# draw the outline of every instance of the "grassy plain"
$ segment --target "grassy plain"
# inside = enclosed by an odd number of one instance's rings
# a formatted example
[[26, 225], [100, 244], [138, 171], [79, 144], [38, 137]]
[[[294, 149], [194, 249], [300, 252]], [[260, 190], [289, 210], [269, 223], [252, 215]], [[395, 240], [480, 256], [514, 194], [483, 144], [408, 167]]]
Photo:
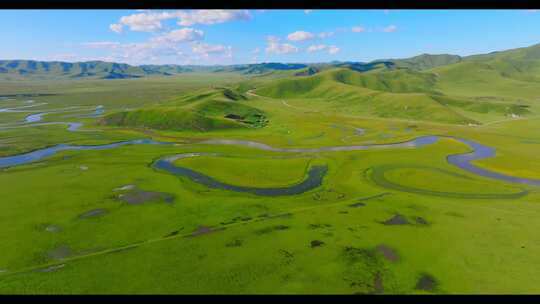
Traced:
[[[1, 83], [0, 93], [32, 92], [58, 94], [31, 98], [37, 102], [49, 102], [39, 109], [44, 111], [69, 106], [105, 106], [107, 115], [152, 109], [180, 109], [191, 115], [224, 116], [227, 111], [199, 111], [225, 101], [264, 113], [269, 122], [258, 128], [160, 128], [138, 123], [127, 125], [104, 124], [100, 118], [66, 118], [60, 113], [44, 116], [44, 121], [83, 121], [82, 132], [69, 132], [64, 125], [38, 126], [0, 131], [0, 156], [12, 155], [60, 143], [99, 144], [143, 137], [179, 143], [175, 145], [134, 145], [99, 151], [65, 151], [39, 162], [0, 170], [0, 193], [0, 249], [0, 293], [326, 293], [539, 293], [540, 282], [532, 265], [540, 264], [538, 231], [540, 224], [536, 219], [540, 211], [538, 187], [512, 184], [472, 175], [446, 163], [447, 155], [468, 152], [467, 146], [449, 138], [418, 148], [399, 148], [342, 152], [296, 153], [266, 151], [242, 146], [197, 144], [200, 140], [216, 138], [250, 140], [277, 147], [314, 147], [400, 142], [424, 135], [449, 135], [470, 139], [498, 149], [495, 157], [475, 162], [480, 166], [519, 177], [540, 178], [540, 155], [539, 113], [534, 94], [539, 88], [501, 93], [505, 86], [470, 88], [445, 81], [454, 74], [442, 75], [444, 67], [438, 67], [441, 79], [415, 73], [364, 76], [333, 70], [305, 77], [273, 76], [250, 79], [236, 75], [211, 74], [142, 79], [48, 83]], [[310, 163], [320, 163], [329, 166], [322, 186], [299, 195], [270, 197], [212, 189], [153, 168], [151, 164], [160, 157], [189, 152], [211, 152], [219, 155], [181, 159], [175, 163], [231, 184], [270, 187], [292, 185], [302, 180]], [[121, 198], [136, 189], [170, 194], [174, 201], [156, 200], [131, 205]], [[522, 98], [530, 111], [518, 118], [509, 117], [500, 104], [516, 105]], [[471, 107], [475, 97], [499, 94], [510, 100], [489, 100], [486, 111]], [[13, 123], [25, 118], [21, 113], [0, 113], [1, 123]], [[437, 92], [461, 101], [446, 105], [437, 100]], [[222, 86], [231, 89], [238, 100], [222, 96]], [[0, 101], [0, 105], [20, 103], [26, 99]]]

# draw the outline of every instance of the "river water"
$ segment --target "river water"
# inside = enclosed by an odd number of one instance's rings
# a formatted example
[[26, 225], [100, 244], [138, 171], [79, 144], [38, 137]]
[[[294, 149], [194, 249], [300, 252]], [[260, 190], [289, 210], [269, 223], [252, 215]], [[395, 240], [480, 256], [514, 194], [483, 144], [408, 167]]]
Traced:
[[[271, 196], [299, 194], [319, 186], [327, 170], [325, 166], [314, 166], [309, 170], [307, 178], [300, 183], [289, 187], [269, 188], [260, 188], [236, 186], [223, 183], [203, 174], [187, 168], [179, 167], [174, 164], [175, 160], [184, 157], [197, 156], [201, 154], [181, 154], [160, 159], [153, 164], [155, 168], [166, 171], [172, 174], [187, 177], [193, 181], [213, 188]], [[441, 137], [437, 136], [422, 136], [409, 141], [396, 143], [364, 145], [343, 146], [312, 148], [277, 148], [261, 143], [251, 141], [239, 140], [213, 139], [200, 142], [198, 144], [215, 145], [240, 145], [270, 151], [281, 152], [304, 153], [348, 151], [358, 150], [404, 148], [419, 148], [426, 145], [434, 144]], [[448, 163], [476, 175], [508, 182], [540, 186], [540, 180], [523, 178], [506, 175], [475, 166], [471, 161], [493, 157], [496, 150], [470, 140], [453, 138], [471, 147], [472, 152], [460, 154], [450, 155], [447, 158]], [[160, 142], [147, 139], [140, 139], [101, 145], [71, 145], [61, 144], [51, 147], [17, 155], [0, 158], [0, 168], [4, 168], [36, 162], [51, 156], [61, 151], [72, 150], [105, 150], [127, 145], [148, 144], [176, 144], [171, 142]], [[81, 125], [74, 125], [69, 127], [75, 129]]]

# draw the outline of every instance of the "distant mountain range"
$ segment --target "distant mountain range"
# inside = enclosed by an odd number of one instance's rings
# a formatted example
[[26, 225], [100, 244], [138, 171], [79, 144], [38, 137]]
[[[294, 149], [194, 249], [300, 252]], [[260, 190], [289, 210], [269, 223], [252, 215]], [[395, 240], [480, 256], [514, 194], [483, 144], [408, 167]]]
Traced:
[[[381, 69], [385, 70], [406, 69], [419, 71], [462, 62], [488, 60], [502, 54], [519, 52], [519, 50], [528, 49], [532, 50], [526, 59], [530, 60], [536, 55], [540, 54], [540, 45], [535, 45], [530, 47], [486, 54], [463, 57], [457, 55], [443, 54], [436, 55], [426, 54], [404, 59], [390, 59], [376, 60], [368, 63], [358, 62], [347, 62], [335, 61], [328, 63], [315, 63], [311, 64], [295, 63], [266, 63], [211, 66], [183, 65], [145, 65], [135, 66], [127, 64], [98, 61], [78, 62], [72, 63], [68, 62], [23, 60], [0, 60], [0, 79], [6, 80], [29, 79], [43, 80], [48, 79], [117, 79], [136, 78], [152, 76], [168, 76], [185, 73], [202, 72], [218, 73], [223, 72], [230, 72], [248, 75], [261, 75], [277, 71], [297, 70], [296, 76], [309, 76], [329, 68], [342, 67], [361, 72]], [[524, 69], [528, 68], [522, 64], [517, 64]]]
[[103, 79], [116, 79], [137, 78], [155, 75], [168, 76], [184, 73], [199, 72], [236, 72], [244, 74], [262, 74], [278, 70], [288, 70], [301, 69], [308, 66], [304, 64], [263, 63], [259, 64], [249, 64], [222, 66], [201, 66], [189, 65], [185, 66], [177, 65], [146, 65], [134, 66], [127, 64], [98, 61], [78, 62], [73, 63], [67, 62], [52, 61], [16, 60], [0, 60], [0, 79], [25, 79], [29, 78], [38, 79], [80, 79], [84, 78]]

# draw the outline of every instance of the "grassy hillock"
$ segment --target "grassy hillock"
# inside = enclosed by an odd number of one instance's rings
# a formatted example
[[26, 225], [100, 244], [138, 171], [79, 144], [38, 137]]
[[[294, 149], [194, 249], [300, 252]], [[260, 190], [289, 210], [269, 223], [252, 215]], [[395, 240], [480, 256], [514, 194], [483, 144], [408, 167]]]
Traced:
[[436, 77], [434, 74], [424, 73], [408, 70], [401, 70], [361, 73], [348, 69], [340, 68], [322, 72], [310, 77], [288, 79], [283, 79], [257, 90], [257, 94], [277, 98], [294, 98], [295, 96], [310, 95], [315, 91], [320, 89], [336, 91], [343, 84], [351, 86], [369, 89], [375, 91], [392, 92], [396, 93], [427, 92], [434, 93], [433, 88]]
[[69, 79], [117, 79], [138, 78], [152, 76], [169, 76], [187, 73], [233, 73], [244, 75], [258, 76], [276, 72], [288, 72], [292, 73], [308, 66], [304, 64], [266, 63], [222, 66], [197, 66], [191, 65], [183, 66], [171, 64], [165, 65], [145, 65], [137, 66], [121, 63], [98, 61], [74, 62], [46, 61], [24, 60], [0, 60], [0, 79], [7, 80], [51, 80], [60, 79], [64, 80]]
[[115, 79], [138, 78], [147, 75], [146, 71], [140, 67], [133, 66], [126, 64], [98, 61], [78, 62], [74, 63], [64, 62], [50, 62], [27, 60], [0, 60], [0, 77], [8, 79], [63, 79], [67, 78], [76, 79], [84, 78], [99, 79]]
[[208, 131], [224, 129], [241, 128], [262, 128], [268, 123], [265, 113], [253, 107], [236, 102], [230, 101], [211, 99], [204, 100], [204, 95], [201, 100], [182, 106], [160, 106], [144, 108], [133, 111], [125, 111], [113, 113], [108, 115], [102, 119], [101, 123], [107, 125], [137, 127], [166, 130], [174, 130], [181, 131], [185, 130], [196, 131]]
[[451, 64], [459, 62], [463, 59], [459, 55], [441, 54], [434, 55], [430, 54], [421, 54], [421, 55], [403, 59], [395, 59], [389, 60], [392, 62], [398, 67], [411, 69], [416, 70], [423, 70]]
[[452, 109], [437, 102], [434, 96], [420, 93], [409, 93], [405, 94], [389, 93], [383, 93], [375, 96], [371, 101], [369, 106], [375, 116], [387, 118], [397, 118], [413, 120], [426, 120], [438, 122], [458, 124], [479, 124], [479, 122], [458, 113]]
[[[418, 71], [410, 69], [400, 69], [390, 70], [386, 69], [372, 70], [363, 73], [344, 68], [326, 70], [311, 76], [285, 78], [263, 84], [260, 88], [255, 90], [256, 94], [273, 98], [289, 99], [324, 100], [327, 108], [340, 111], [379, 117], [431, 121], [458, 124], [480, 124], [479, 118], [486, 118], [527, 115], [531, 113], [530, 106], [515, 99], [509, 99], [495, 100], [487, 98], [478, 98], [479, 94], [455, 94], [446, 95], [447, 91], [445, 86], [440, 83], [441, 78], [455, 77], [451, 85], [455, 86], [460, 83], [462, 75], [452, 75], [460, 67], [468, 65], [476, 65], [481, 63], [463, 61], [443, 68], [450, 70], [444, 77], [433, 71]], [[518, 82], [518, 80], [497, 76], [502, 81]], [[536, 89], [540, 86], [530, 86]], [[459, 73], [466, 74], [466, 70]]]
[[339, 70], [332, 73], [333, 79], [338, 82], [379, 91], [399, 93], [422, 92], [431, 92], [434, 85], [436, 76], [432, 74], [418, 72], [410, 70], [403, 70], [387, 71], [364, 73], [360, 73], [349, 70]]
[[432, 98], [441, 104], [446, 106], [460, 108], [467, 111], [485, 114], [490, 113], [502, 114], [507, 116], [512, 115], [516, 115], [520, 116], [532, 113], [531, 112], [528, 105], [501, 103], [482, 101], [474, 101], [454, 98], [446, 96], [432, 96]]
[[477, 55], [466, 57], [459, 63], [438, 67], [428, 71], [438, 74], [437, 88], [451, 94], [481, 97], [493, 96], [504, 97], [512, 100], [523, 99], [536, 100], [540, 94], [540, 45], [534, 45], [529, 47], [481, 55]]

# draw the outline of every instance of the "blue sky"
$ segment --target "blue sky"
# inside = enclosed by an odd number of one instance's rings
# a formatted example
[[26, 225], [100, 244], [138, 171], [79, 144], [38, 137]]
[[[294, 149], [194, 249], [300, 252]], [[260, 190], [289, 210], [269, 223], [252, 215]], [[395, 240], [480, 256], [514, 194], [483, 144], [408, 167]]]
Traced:
[[100, 60], [140, 64], [228, 64], [262, 62], [326, 62], [335, 60], [348, 61], [369, 61], [377, 59], [410, 57], [424, 53], [469, 55], [532, 45], [540, 42], [540, 11], [531, 10], [289, 10], [0, 10], [0, 32], [2, 39], [0, 59], [24, 59], [74, 61]]

